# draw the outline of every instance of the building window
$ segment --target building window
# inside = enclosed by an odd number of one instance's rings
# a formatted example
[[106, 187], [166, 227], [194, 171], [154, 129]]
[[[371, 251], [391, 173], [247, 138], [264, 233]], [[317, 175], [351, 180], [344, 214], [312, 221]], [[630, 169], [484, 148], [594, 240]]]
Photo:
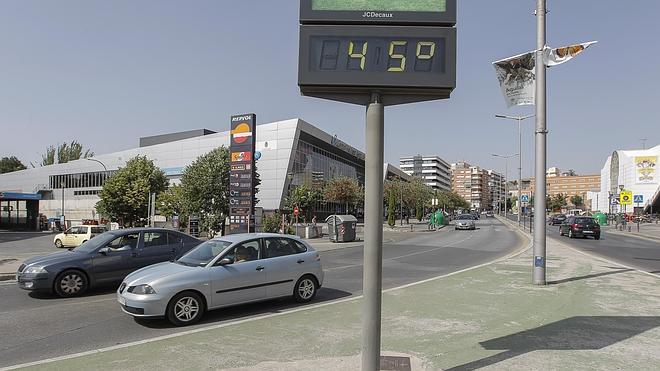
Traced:
[[49, 182], [51, 189], [72, 188], [83, 188], [102, 187], [107, 179], [113, 175], [117, 171], [102, 171], [100, 172], [81, 173], [71, 174], [53, 175], [49, 177]]

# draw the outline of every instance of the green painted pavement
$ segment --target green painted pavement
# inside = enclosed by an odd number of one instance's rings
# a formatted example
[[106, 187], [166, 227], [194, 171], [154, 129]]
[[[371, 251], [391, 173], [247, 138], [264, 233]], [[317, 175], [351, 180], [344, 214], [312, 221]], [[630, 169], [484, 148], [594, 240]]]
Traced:
[[[617, 370], [622, 369], [653, 370], [660, 364], [660, 278], [624, 268], [577, 252], [549, 241], [548, 277], [553, 283], [545, 287], [531, 286], [531, 257], [529, 251], [502, 262], [402, 289], [385, 292], [383, 303], [383, 351], [411, 355], [427, 369], [456, 369], [467, 370], [479, 368], [509, 370]], [[38, 369], [69, 370], [112, 369], [217, 369], [226, 368], [286, 370], [326, 369], [331, 370], [359, 368], [361, 300], [358, 299], [158, 341], [37, 366]]]

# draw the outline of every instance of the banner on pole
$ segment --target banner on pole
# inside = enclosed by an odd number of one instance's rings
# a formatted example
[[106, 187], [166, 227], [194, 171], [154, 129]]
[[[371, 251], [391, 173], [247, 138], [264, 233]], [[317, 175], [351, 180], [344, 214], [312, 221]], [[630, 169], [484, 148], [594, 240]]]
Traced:
[[[536, 51], [531, 51], [526, 53], [493, 62], [501, 89], [508, 107], [523, 105], [535, 105], [535, 83]], [[543, 51], [544, 64], [550, 67], [562, 64], [572, 59], [598, 41], [591, 41], [584, 43], [571, 45], [558, 48], [554, 48], [545, 47]]]
[[494, 62], [493, 63], [500, 85], [503, 94], [508, 107], [520, 105], [533, 105], [535, 102], [535, 52], [529, 52]]
[[544, 47], [544, 61], [546, 66], [550, 67], [562, 64], [570, 60], [585, 50], [590, 46], [598, 42], [596, 41], [591, 41], [584, 43], [571, 45], [563, 47], [552, 49], [548, 47]]

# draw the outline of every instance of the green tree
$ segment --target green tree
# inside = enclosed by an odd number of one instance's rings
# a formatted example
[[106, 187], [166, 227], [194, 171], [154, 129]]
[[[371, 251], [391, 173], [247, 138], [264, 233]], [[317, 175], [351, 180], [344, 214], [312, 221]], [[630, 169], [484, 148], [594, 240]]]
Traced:
[[559, 210], [567, 206], [567, 203], [566, 196], [560, 193], [555, 195], [551, 197], [547, 205], [547, 208], [553, 211]]
[[292, 189], [284, 201], [284, 207], [289, 210], [293, 210], [296, 206], [300, 209], [300, 213], [305, 223], [310, 209], [321, 197], [320, 193], [303, 184]]
[[442, 191], [438, 193], [438, 204], [441, 208], [446, 209], [452, 211], [459, 209], [469, 209], [471, 205], [463, 198], [458, 194], [452, 191]]
[[0, 174], [8, 173], [12, 172], [26, 169], [26, 167], [15, 155], [10, 157], [3, 157], [0, 161]]
[[190, 165], [184, 171], [181, 179], [182, 195], [184, 209], [191, 215], [198, 215], [200, 222], [200, 226], [203, 231], [216, 230], [220, 227], [221, 233], [225, 235], [225, 220], [229, 212], [229, 186], [230, 164], [230, 154], [228, 149], [223, 146], [199, 157]]
[[185, 211], [183, 195], [183, 187], [178, 185], [174, 185], [158, 195], [156, 202], [156, 206], [159, 214], [167, 217], [171, 219], [173, 216], [177, 216], [181, 217], [186, 215]]
[[578, 195], [575, 195], [570, 198], [570, 201], [574, 206], [579, 207], [583, 206], [584, 205], [584, 201], [582, 196]]
[[326, 202], [332, 202], [346, 205], [346, 211], [348, 214], [350, 205], [357, 205], [363, 197], [363, 189], [355, 179], [344, 177], [336, 178], [327, 183], [323, 190], [323, 200]]
[[281, 217], [282, 219], [281, 212], [277, 211], [273, 214], [269, 215], [264, 215], [262, 222], [263, 228], [264, 233], [279, 233], [281, 225]]
[[47, 147], [46, 150], [42, 156], [42, 161], [38, 164], [41, 166], [49, 166], [58, 163], [60, 164], [85, 158], [93, 157], [95, 153], [88, 149], [86, 151], [82, 144], [74, 140], [69, 143], [64, 142], [56, 146], [52, 145]]
[[119, 220], [123, 225], [134, 226], [144, 217], [148, 214], [148, 205], [150, 192], [158, 194], [166, 190], [168, 182], [163, 172], [152, 163], [154, 162], [140, 155], [127, 162], [126, 166], [120, 169], [111, 177], [107, 180], [99, 195], [100, 199], [96, 206], [97, 211], [101, 214], [109, 217], [114, 220]]
[[394, 192], [389, 192], [388, 207], [388, 224], [391, 228], [392, 227], [396, 224], [396, 196]]

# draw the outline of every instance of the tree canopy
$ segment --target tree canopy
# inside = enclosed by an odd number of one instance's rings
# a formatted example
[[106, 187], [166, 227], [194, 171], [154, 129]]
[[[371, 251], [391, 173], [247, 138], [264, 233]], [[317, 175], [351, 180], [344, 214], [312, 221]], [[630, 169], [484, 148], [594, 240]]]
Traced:
[[106, 181], [99, 195], [100, 199], [96, 206], [97, 211], [101, 214], [120, 221], [125, 225], [136, 225], [140, 220], [148, 215], [149, 193], [161, 193], [167, 188], [168, 182], [163, 172], [155, 166], [153, 162], [144, 156], [137, 156], [127, 162], [126, 166], [120, 169]]
[[69, 143], [64, 142], [56, 146], [54, 145], [49, 146], [42, 155], [42, 159], [39, 165], [44, 166], [52, 165], [58, 163], [60, 164], [85, 158], [93, 157], [95, 153], [88, 149], [86, 151], [82, 144], [74, 140]]
[[289, 210], [293, 210], [294, 207], [298, 206], [300, 210], [300, 214], [306, 222], [310, 207], [321, 199], [321, 195], [318, 191], [314, 190], [303, 184], [295, 187], [291, 191], [284, 201], [284, 207]]
[[182, 193], [182, 199], [186, 209], [191, 215], [196, 214], [199, 218], [201, 228], [205, 230], [221, 228], [224, 235], [224, 221], [229, 213], [229, 186], [230, 164], [230, 154], [228, 148], [223, 146], [199, 157], [185, 169], [181, 179]]
[[12, 172], [26, 169], [26, 167], [15, 155], [10, 157], [3, 157], [0, 161], [0, 174], [8, 173]]
[[345, 177], [340, 177], [333, 179], [327, 183], [323, 190], [323, 200], [326, 202], [332, 202], [346, 205], [346, 212], [349, 212], [349, 206], [358, 204], [364, 199], [364, 191], [356, 179]]

